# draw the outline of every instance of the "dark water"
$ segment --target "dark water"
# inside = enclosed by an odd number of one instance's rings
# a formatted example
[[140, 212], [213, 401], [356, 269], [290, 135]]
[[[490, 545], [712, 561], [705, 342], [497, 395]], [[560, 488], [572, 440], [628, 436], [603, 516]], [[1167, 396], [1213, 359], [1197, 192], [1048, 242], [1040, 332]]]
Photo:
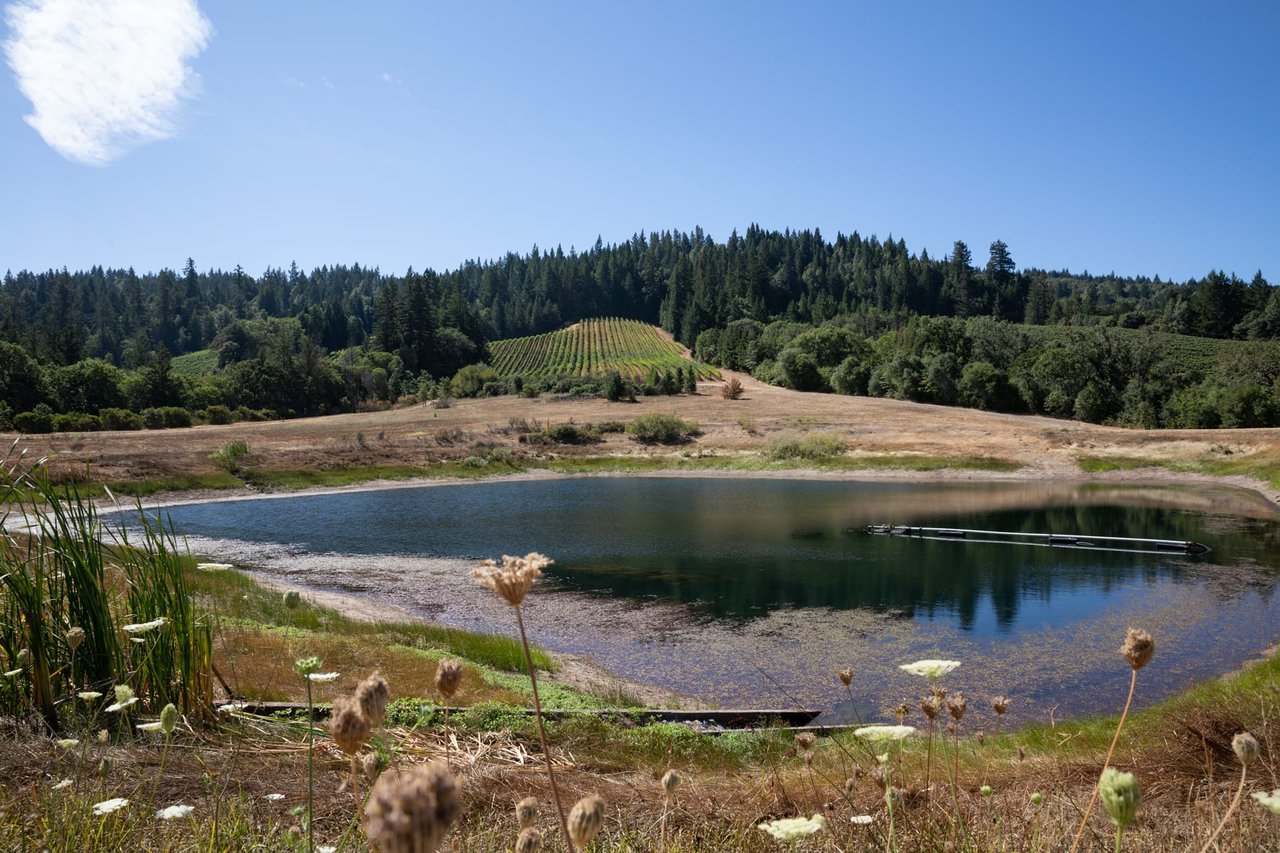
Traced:
[[[851, 710], [830, 685], [830, 673], [851, 662], [859, 671], [857, 705], [872, 714], [923, 688], [895, 670], [896, 664], [924, 656], [964, 659], [955, 683], [977, 691], [1021, 693], [1025, 718], [1055, 707], [1081, 713], [1109, 708], [1108, 684], [1125, 680], [1115, 651], [1128, 623], [1149, 625], [1159, 645], [1147, 700], [1239, 665], [1280, 637], [1280, 603], [1274, 599], [1280, 526], [1247, 500], [1211, 492], [1028, 484], [918, 484], [739, 479], [592, 478], [548, 481], [500, 482], [180, 506], [168, 510], [177, 528], [198, 538], [192, 547], [226, 552], [307, 583], [378, 597], [455, 624], [507, 632], [510, 615], [492, 607], [455, 564], [421, 558], [473, 558], [538, 550], [556, 559], [540, 602], [530, 601], [530, 616], [547, 645], [591, 654], [620, 673], [718, 701], [774, 705], [794, 700]], [[997, 530], [1198, 540], [1213, 549], [1207, 556], [1054, 549], [1017, 545], [902, 539], [867, 535], [863, 526], [878, 522]]]

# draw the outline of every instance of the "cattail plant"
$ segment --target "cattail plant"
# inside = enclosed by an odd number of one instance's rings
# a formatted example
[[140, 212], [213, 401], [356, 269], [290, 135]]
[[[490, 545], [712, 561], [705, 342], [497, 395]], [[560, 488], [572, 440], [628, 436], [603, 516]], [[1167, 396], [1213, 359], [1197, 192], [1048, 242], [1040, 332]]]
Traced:
[[372, 846], [381, 853], [430, 853], [437, 850], [460, 810], [459, 784], [442, 762], [433, 762], [401, 770], [391, 770], [382, 774], [374, 785], [365, 806], [365, 832]]
[[[1105, 775], [1132, 702], [1136, 686], [1137, 672], [1149, 663], [1154, 653], [1154, 640], [1147, 631], [1130, 627], [1120, 651], [1131, 667], [1131, 679], [1127, 699], [1103, 763]], [[1098, 797], [1102, 780], [1101, 776], [1082, 817], [1071, 847], [1071, 853], [1075, 853], [1079, 846], [1090, 815]]]
[[1246, 781], [1249, 764], [1258, 758], [1260, 751], [1259, 743], [1250, 732], [1240, 732], [1233, 737], [1232, 748], [1241, 766], [1240, 780], [1234, 796], [1226, 812], [1206, 843], [1201, 849], [1201, 853], [1207, 853], [1240, 803]]
[[574, 845], [558, 789], [543, 721], [535, 671], [532, 660], [521, 610], [523, 600], [535, 581], [544, 576], [542, 569], [551, 564], [551, 559], [532, 551], [523, 557], [502, 556], [501, 566], [495, 560], [486, 560], [472, 574], [482, 585], [492, 590], [513, 607], [530, 680], [537, 727], [552, 795], [563, 834], [571, 853], [574, 853]]

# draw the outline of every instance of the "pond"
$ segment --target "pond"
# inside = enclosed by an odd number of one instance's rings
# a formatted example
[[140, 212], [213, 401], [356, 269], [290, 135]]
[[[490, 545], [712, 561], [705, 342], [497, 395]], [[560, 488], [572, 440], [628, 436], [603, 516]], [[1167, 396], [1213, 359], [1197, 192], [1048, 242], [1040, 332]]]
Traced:
[[[1257, 657], [1280, 636], [1276, 549], [1280, 527], [1262, 502], [1240, 491], [1069, 483], [910, 483], [741, 478], [593, 477], [441, 485], [180, 505], [165, 510], [196, 552], [234, 560], [298, 583], [391, 602], [420, 616], [470, 629], [514, 633], [511, 610], [467, 575], [476, 558], [541, 551], [556, 561], [525, 604], [532, 640], [553, 649], [588, 655], [620, 675], [727, 706], [824, 708], [826, 721], [886, 717], [899, 702], [917, 700], [926, 684], [896, 669], [898, 664], [925, 657], [955, 658], [964, 663], [947, 681], [981, 710], [993, 694], [1012, 697], [1011, 716], [1027, 721], [1118, 710], [1129, 676], [1118, 649], [1127, 625], [1146, 627], [1156, 637], [1157, 655], [1140, 680], [1138, 701], [1145, 705]], [[1213, 549], [1199, 556], [873, 536], [864, 526], [885, 523], [973, 529], [1195, 540]], [[852, 691], [845, 691], [835, 673], [847, 665], [856, 671]]]

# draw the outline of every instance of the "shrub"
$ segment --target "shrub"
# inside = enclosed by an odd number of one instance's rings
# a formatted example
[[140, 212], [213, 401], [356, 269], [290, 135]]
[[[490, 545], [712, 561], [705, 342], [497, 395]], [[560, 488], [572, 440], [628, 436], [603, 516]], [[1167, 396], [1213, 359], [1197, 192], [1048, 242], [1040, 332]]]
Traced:
[[721, 388], [721, 396], [727, 400], [736, 400], [741, 397], [744, 390], [741, 381], [734, 377], [730, 377]]
[[53, 416], [47, 413], [35, 411], [18, 413], [13, 419], [14, 427], [19, 433], [48, 433], [53, 431]]
[[775, 460], [787, 460], [791, 459], [814, 460], [829, 458], [843, 454], [847, 448], [844, 439], [838, 435], [826, 433], [817, 433], [809, 435], [792, 434], [773, 435], [767, 443], [765, 453], [768, 458]]
[[626, 432], [635, 440], [644, 443], [672, 444], [685, 441], [698, 432], [698, 425], [693, 422], [684, 421], [676, 415], [654, 412], [636, 418], [627, 425]]
[[233, 474], [239, 467], [240, 460], [249, 453], [249, 448], [246, 442], [237, 440], [225, 443], [209, 457], [215, 462]]
[[484, 364], [473, 364], [462, 367], [452, 378], [451, 389], [458, 397], [474, 397], [481, 393], [487, 384], [498, 381], [498, 375], [494, 369]]
[[190, 427], [193, 422], [190, 412], [182, 407], [168, 406], [144, 409], [141, 413], [142, 423], [149, 429], [160, 429]]
[[61, 433], [72, 432], [78, 432], [97, 431], [101, 428], [100, 419], [97, 415], [93, 415], [81, 413], [67, 413], [53, 416], [53, 431]]
[[615, 371], [610, 371], [605, 377], [602, 391], [606, 399], [613, 402], [619, 401], [626, 397], [631, 396], [631, 390], [629, 384], [621, 376], [619, 372]]
[[142, 430], [143, 422], [139, 415], [126, 409], [116, 408], [103, 408], [99, 413], [102, 429], [107, 430]]
[[204, 418], [208, 423], [218, 425], [229, 424], [233, 422], [233, 414], [229, 407], [222, 405], [210, 405], [204, 411]]

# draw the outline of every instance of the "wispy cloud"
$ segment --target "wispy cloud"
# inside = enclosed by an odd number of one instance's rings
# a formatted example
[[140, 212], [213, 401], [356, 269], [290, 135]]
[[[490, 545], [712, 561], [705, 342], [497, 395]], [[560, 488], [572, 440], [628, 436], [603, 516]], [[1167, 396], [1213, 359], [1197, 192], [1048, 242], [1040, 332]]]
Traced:
[[34, 110], [24, 118], [54, 150], [71, 160], [91, 165], [105, 165], [136, 145], [173, 136], [176, 110], [197, 85], [199, 79], [188, 63], [206, 47], [214, 29], [193, 0], [19, 0], [5, 7], [5, 17], [12, 35], [2, 46], [21, 92], [31, 101]]

